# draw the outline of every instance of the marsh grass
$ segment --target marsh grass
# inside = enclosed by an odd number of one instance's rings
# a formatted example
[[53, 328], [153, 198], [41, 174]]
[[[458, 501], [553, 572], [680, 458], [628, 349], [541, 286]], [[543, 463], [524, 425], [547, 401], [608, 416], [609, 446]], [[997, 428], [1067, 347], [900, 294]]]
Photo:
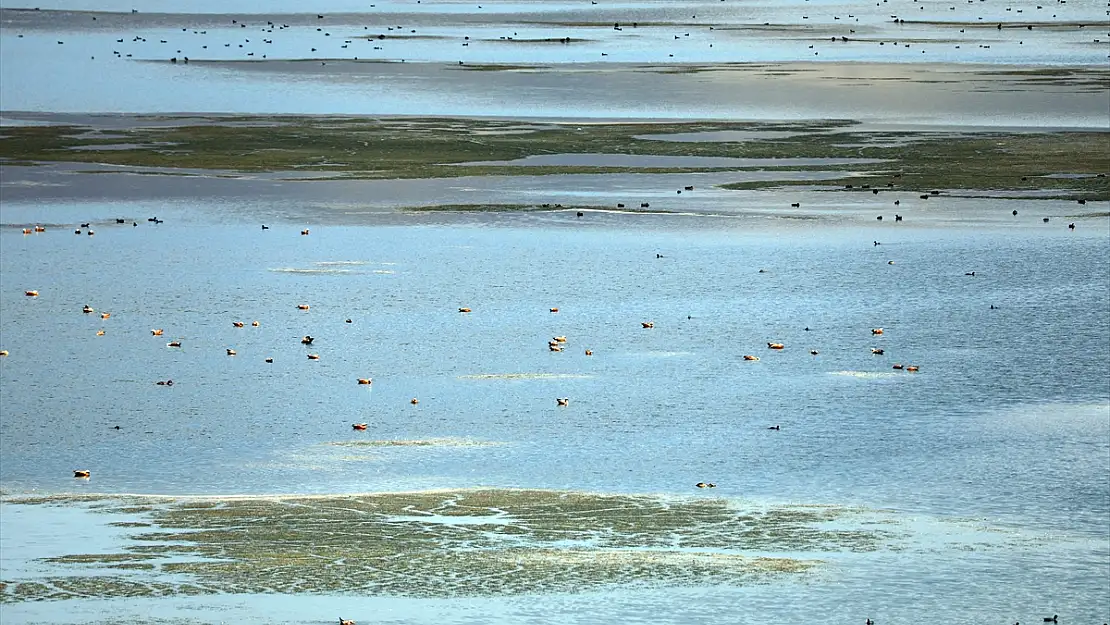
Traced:
[[[131, 149], [96, 151], [86, 147], [120, 143], [120, 138], [100, 138], [77, 126], [30, 126], [9, 128], [0, 142], [0, 156], [8, 167], [17, 163], [59, 161], [167, 168], [166, 175], [182, 169], [205, 170], [227, 176], [231, 172], [285, 172], [327, 165], [328, 175], [315, 180], [366, 178], [380, 179], [504, 175], [727, 172], [742, 168], [530, 166], [472, 164], [484, 161], [509, 161], [542, 154], [615, 154], [757, 158], [860, 158], [888, 160], [880, 173], [854, 166], [824, 167], [845, 170], [846, 176], [831, 183], [923, 192], [934, 189], [961, 190], [1049, 190], [1064, 198], [1110, 199], [1108, 178], [1043, 178], [1051, 173], [1102, 174], [1110, 173], [1110, 133], [1094, 132], [932, 134], [928, 133], [853, 132], [850, 123], [838, 120], [815, 123], [773, 124], [717, 122], [606, 124], [549, 124], [522, 129], [514, 120], [387, 119], [278, 116], [271, 118], [221, 117], [173, 127], [142, 127], [144, 118], [136, 117], [136, 127], [121, 131], [130, 143], [142, 146], [157, 142], [176, 144], [176, 150]], [[795, 131], [794, 136], [727, 141], [665, 141], [659, 135], [732, 131], [785, 131]], [[1014, 75], [1023, 79], [1106, 81], [1100, 74], [1053, 70], [1043, 74]], [[808, 182], [773, 180], [724, 185], [734, 189], [764, 188]], [[434, 210], [522, 210], [519, 206], [455, 207]], [[806, 171], [811, 167], [787, 165], [775, 171]]]

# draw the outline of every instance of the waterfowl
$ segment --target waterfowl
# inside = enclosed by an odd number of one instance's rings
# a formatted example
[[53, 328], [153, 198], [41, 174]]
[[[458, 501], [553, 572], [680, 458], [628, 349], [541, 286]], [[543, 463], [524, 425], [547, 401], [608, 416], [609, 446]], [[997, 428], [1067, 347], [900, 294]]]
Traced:
[[233, 356], [237, 354], [237, 353], [234, 349], [228, 348], [227, 347], [226, 352], [228, 356]]
[[44, 227], [40, 225], [36, 225], [34, 228], [34, 232], [41, 233], [46, 231], [45, 227]]
[[899, 363], [896, 363], [891, 367], [895, 370], [903, 370], [903, 365]]
[[974, 277], [976, 275], [974, 270], [973, 272], [968, 272], [964, 274], [966, 276], [970, 276]]
[[744, 355], [743, 358], [746, 361], [757, 361], [760, 359], [756, 356], [752, 355]]
[[23, 230], [22, 228], [22, 234], [27, 235], [31, 234], [32, 232], [32, 230], [28, 228], [24, 228]]
[[1044, 617], [1043, 620], [1045, 622], [1057, 623], [1058, 615], [1054, 615], [1053, 617]]
[[566, 343], [567, 341], [566, 337], [564, 336], [557, 336], [552, 338], [552, 340], [557, 343]]
[[643, 328], [645, 329], [649, 329], [654, 327], [654, 323], [652, 322], [641, 322]]
[[700, 482], [695, 485], [698, 488], [707, 488], [708, 486], [708, 484], [703, 482]]
[[819, 355], [819, 351], [814, 349], [809, 351], [809, 353], [814, 356]]
[[353, 429], [356, 430], [366, 430], [369, 424], [365, 423], [354, 423], [356, 424], [352, 424]]
[[552, 313], [558, 313], [559, 311], [560, 310], [556, 307], [554, 307], [549, 309], [549, 311]]
[[162, 381], [158, 381], [157, 380], [156, 385], [167, 386], [173, 386], [174, 382], [170, 379], [168, 380]]
[[103, 330], [98, 330], [96, 334], [98, 336], [103, 336], [105, 335], [105, 331]]
[[167, 347], [176, 348], [180, 348], [182, 345], [180, 341], [172, 341], [168, 343], [167, 342]]
[[162, 336], [163, 334], [163, 329], [152, 329], [150, 333], [154, 336]]
[[311, 307], [307, 304], [300, 304], [296, 307], [300, 310], [309, 310], [310, 308]]
[[372, 379], [368, 378], [362, 379], [364, 378], [361, 378], [356, 381], [360, 385], [371, 385], [372, 383]]
[[95, 232], [91, 229], [87, 231], [87, 235], [90, 236], [94, 236], [95, 234]]
[[911, 372], [915, 372], [919, 371], [919, 367], [915, 365], [912, 365], [905, 367], [905, 370]]
[[94, 312], [94, 309], [87, 305], [85, 305], [82, 310], [83, 313], [88, 314]]
[[869, 618], [868, 617], [864, 625], [875, 625], [873, 620], [872, 620]]
[[267, 363], [272, 364], [273, 362], [273, 358], [271, 357], [269, 357], [264, 360]]
[[563, 348], [556, 343], [549, 343], [549, 350], [553, 352], [559, 352], [563, 351]]
[[883, 333], [883, 329], [881, 328], [876, 328], [871, 330], [872, 335], [882, 335]]
[[1074, 222], [1070, 223], [1069, 223], [1068, 227], [1069, 229], [1074, 231], [1075, 227], [1075, 226]]
[[306, 335], [301, 339], [301, 343], [305, 345], [310, 345], [314, 341], [314, 337], [309, 336], [311, 335]]
[[345, 320], [345, 323], [352, 323], [352, 319], [349, 318]]
[[[353, 620], [340, 618], [339, 621], [339, 625], [356, 625], [355, 621]], [[319, 16], [317, 17], [321, 17], [323, 16]]]
[[457, 309], [459, 313], [470, 313], [471, 309], [467, 307], [461, 307]]
[[101, 317], [102, 319], [106, 319], [110, 318], [111, 314], [107, 312], [105, 312], [101, 314]]
[[773, 430], [778, 431], [781, 429], [780, 425], [776, 425], [766, 428], [769, 430]]
[[25, 296], [31, 297], [35, 297], [39, 296], [39, 292], [36, 290], [29, 290], [25, 291]]
[[569, 398], [556, 398], [557, 406], [568, 406], [569, 404]]
[[260, 325], [259, 321], [256, 320], [251, 323], [252, 327], [259, 327]]
[[585, 350], [585, 355], [588, 356], [592, 356], [593, 354], [592, 350], [588, 349]]
[[415, 405], [419, 404], [419, 400], [417, 398], [413, 398], [410, 400], [410, 404]]
[[308, 354], [307, 357], [310, 360], [319, 360], [319, 355], [317, 354]]
[[885, 351], [881, 348], [871, 348], [871, 353], [874, 355], [883, 355]]
[[768, 342], [767, 344], [769, 349], [777, 350], [781, 350], [785, 348], [783, 343], [776, 343]]
[[305, 229], [301, 231], [301, 235], [303, 236], [307, 236], [309, 234], [309, 230], [307, 229]]
[[88, 470], [74, 470], [74, 478], [88, 478], [91, 476], [91, 472]]
[[0, 357], [5, 357], [9, 355], [9, 354], [8, 350], [0, 350]]
[[233, 326], [237, 328], [241, 328], [244, 327], [244, 323], [243, 322], [235, 321], [237, 322], [233, 322]]

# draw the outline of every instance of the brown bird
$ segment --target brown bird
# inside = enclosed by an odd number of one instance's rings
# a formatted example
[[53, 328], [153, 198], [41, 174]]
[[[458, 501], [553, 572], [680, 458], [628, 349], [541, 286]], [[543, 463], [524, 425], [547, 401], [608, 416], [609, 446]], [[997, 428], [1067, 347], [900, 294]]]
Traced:
[[467, 307], [460, 307], [459, 309], [458, 307], [458, 312], [463, 313], [470, 313], [471, 309]]
[[368, 378], [363, 379], [361, 378], [359, 379], [358, 380], [358, 384], [361, 385], [368, 385], [372, 384], [372, 379]]
[[367, 429], [368, 425], [367, 423], [354, 423], [356, 424], [352, 424], [353, 429], [363, 431]]
[[162, 336], [163, 334], [163, 329], [152, 329], [151, 332], [153, 336]]
[[92, 475], [89, 470], [74, 470], [74, 478], [88, 478]]

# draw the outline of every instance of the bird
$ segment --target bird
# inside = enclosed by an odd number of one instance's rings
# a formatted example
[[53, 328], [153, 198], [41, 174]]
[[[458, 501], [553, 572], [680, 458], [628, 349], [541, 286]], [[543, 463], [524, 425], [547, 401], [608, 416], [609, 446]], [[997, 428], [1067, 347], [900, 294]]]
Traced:
[[167, 342], [167, 347], [176, 348], [180, 348], [182, 345], [181, 341], [172, 341], [168, 343]]
[[29, 290], [25, 291], [25, 296], [31, 297], [35, 297], [39, 296], [39, 291], [35, 290]]
[[319, 360], [319, 358], [320, 358], [318, 354], [308, 354], [307, 357], [310, 360]]
[[881, 328], [875, 328], [871, 330], [872, 335], [882, 335], [883, 333], [883, 329]]
[[93, 308], [87, 305], [85, 305], [82, 310], [82, 312], [87, 314], [90, 313], [94, 312]]
[[654, 327], [654, 323], [652, 322], [641, 322], [643, 328], [645, 329], [649, 329]]
[[372, 383], [372, 379], [368, 378], [362, 379], [364, 378], [359, 378], [358, 380], [358, 384], [361, 385], [371, 385]]
[[311, 335], [306, 335], [301, 339], [301, 343], [306, 345], [310, 345], [314, 341], [314, 337], [309, 336]]
[[781, 429], [780, 425], [775, 425], [767, 428], [767, 429], [772, 430], [778, 431]]
[[1058, 615], [1054, 615], [1053, 617], [1045, 617], [1044, 616], [1043, 621], [1047, 623], [1049, 622], [1053, 623], [1057, 623]]
[[302, 310], [309, 310], [310, 306], [307, 304], [299, 304], [298, 306], [297, 304], [297, 309]]
[[568, 406], [569, 404], [569, 398], [556, 398], [557, 404], [557, 406]]
[[746, 361], [757, 361], [760, 359], [756, 356], [752, 355], [744, 355], [743, 358]]
[[232, 356], [236, 355], [236, 351], [234, 349], [228, 348], [227, 347], [226, 352], [228, 356]]
[[419, 404], [419, 400], [417, 398], [413, 398], [410, 400], [410, 404], [415, 405]]
[[470, 313], [471, 309], [467, 307], [461, 307], [457, 309], [459, 313]]
[[163, 334], [163, 329], [152, 329], [150, 333], [154, 336], [162, 336]]
[[367, 423], [356, 423], [352, 424], [352, 429], [363, 431], [367, 429], [368, 425]]
[[74, 470], [74, 478], [88, 478], [92, 475], [89, 470]]
[[[353, 620], [340, 618], [339, 621], [339, 625], [356, 625], [355, 621]], [[321, 18], [323, 17], [321, 16], [317, 16]]]

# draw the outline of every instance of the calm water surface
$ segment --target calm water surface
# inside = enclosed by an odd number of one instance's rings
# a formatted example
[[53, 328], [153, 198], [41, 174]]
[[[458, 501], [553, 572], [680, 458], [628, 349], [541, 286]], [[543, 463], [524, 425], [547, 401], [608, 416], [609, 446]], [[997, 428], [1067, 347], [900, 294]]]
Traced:
[[[1110, 377], [1099, 364], [1110, 354], [1110, 231], [1104, 218], [1083, 220], [1075, 233], [1060, 223], [975, 227], [854, 226], [818, 221], [753, 226], [696, 217], [548, 214], [395, 215], [360, 226], [306, 225], [279, 220], [266, 232], [253, 223], [99, 226], [95, 238], [59, 228], [28, 237], [9, 227], [0, 232], [0, 332], [9, 356], [1, 361], [0, 484], [6, 493], [82, 492], [188, 494], [337, 493], [475, 486], [534, 487], [625, 493], [685, 493], [700, 479], [719, 482], [718, 495], [750, 502], [830, 503], [892, 509], [915, 534], [908, 552], [841, 555], [828, 572], [806, 582], [722, 591], [657, 591], [478, 602], [481, 622], [559, 622], [639, 621], [661, 615], [673, 622], [743, 622], [746, 611], [798, 623], [815, 614], [860, 615], [855, 606], [882, 607], [888, 622], [1006, 622], [1059, 612], [1078, 622], [1102, 622], [1110, 612], [1107, 534], [1110, 510]], [[474, 613], [451, 602], [354, 599], [354, 606], [417, 621], [471, 622]], [[985, 552], [953, 548], [966, 522], [982, 522], [1021, 538], [1020, 544]], [[362, 439], [441, 440], [438, 446], [393, 448], [354, 458], [328, 443]], [[17, 619], [60, 618], [55, 606], [5, 606]], [[7, 507], [4, 536], [25, 536], [32, 519]], [[13, 224], [46, 207], [7, 206], [2, 221]], [[119, 608], [120, 602], [77, 602], [88, 616]], [[550, 353], [545, 343], [554, 335], [568, 336], [567, 352]], [[237, 207], [212, 203], [191, 210], [214, 217]], [[318, 606], [310, 601], [298, 612], [272, 612], [297, 623]], [[74, 485], [71, 469], [94, 468], [92, 481]], [[920, 365], [918, 374], [893, 371], [894, 362]], [[144, 601], [123, 604], [133, 610], [172, 604]], [[258, 611], [259, 604], [245, 598], [233, 611]], [[84, 303], [112, 316], [81, 314]], [[305, 333], [317, 338], [310, 350], [298, 342]], [[787, 344], [781, 353], [766, 349], [769, 340]], [[350, 430], [356, 420], [371, 424], [366, 433]]]

